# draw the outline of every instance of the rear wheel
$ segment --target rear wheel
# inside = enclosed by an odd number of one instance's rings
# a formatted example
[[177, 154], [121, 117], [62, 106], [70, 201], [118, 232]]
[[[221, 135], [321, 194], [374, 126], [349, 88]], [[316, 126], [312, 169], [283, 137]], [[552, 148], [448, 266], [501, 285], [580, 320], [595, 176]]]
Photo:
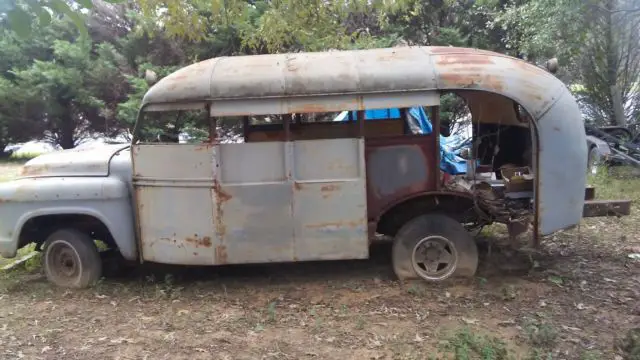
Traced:
[[460, 223], [450, 217], [439, 214], [425, 214], [410, 221], [399, 230], [395, 237], [392, 252], [392, 261], [395, 274], [401, 280], [423, 279], [432, 282], [440, 282], [452, 277], [471, 277], [475, 274], [478, 263], [478, 253], [476, 244], [473, 238]]
[[89, 235], [74, 229], [63, 229], [56, 231], [49, 236], [45, 242], [43, 248], [43, 267], [48, 280], [55, 285], [63, 287], [82, 288], [92, 285], [98, 281], [102, 272], [102, 264], [99, 252], [94, 242]]

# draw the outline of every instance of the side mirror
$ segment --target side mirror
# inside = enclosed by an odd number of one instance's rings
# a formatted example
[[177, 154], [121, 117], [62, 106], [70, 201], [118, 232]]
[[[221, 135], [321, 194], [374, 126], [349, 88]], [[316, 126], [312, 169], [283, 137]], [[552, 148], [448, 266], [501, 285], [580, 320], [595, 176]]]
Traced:
[[157, 74], [153, 71], [148, 69], [146, 70], [145, 71], [145, 75], [144, 77], [147, 84], [151, 86], [152, 85], [157, 81]]
[[550, 73], [555, 74], [558, 70], [559, 66], [558, 59], [554, 57], [550, 59], [545, 62], [545, 67]]

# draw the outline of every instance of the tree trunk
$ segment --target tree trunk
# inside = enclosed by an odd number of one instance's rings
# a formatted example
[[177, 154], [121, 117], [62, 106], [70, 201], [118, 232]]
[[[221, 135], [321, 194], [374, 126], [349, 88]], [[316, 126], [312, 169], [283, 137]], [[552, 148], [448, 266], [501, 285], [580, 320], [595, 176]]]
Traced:
[[626, 126], [627, 124], [624, 112], [624, 108], [622, 102], [621, 92], [618, 86], [615, 85], [610, 87], [614, 115], [615, 121], [614, 125], [621, 126]]
[[605, 15], [607, 46], [606, 44], [607, 62], [607, 78], [609, 85], [610, 96], [609, 107], [610, 124], [616, 126], [625, 126], [626, 124], [621, 96], [621, 91], [617, 85], [618, 73], [618, 48], [614, 32], [613, 13], [617, 7], [617, 0], [607, 0], [605, 4], [606, 11]]
[[7, 154], [5, 153], [5, 149], [7, 145], [7, 144], [1, 141], [0, 142], [0, 157], [5, 157], [10, 154]]
[[74, 130], [74, 122], [70, 114], [61, 119], [60, 134], [59, 141], [59, 145], [64, 149], [71, 149], [75, 147]]

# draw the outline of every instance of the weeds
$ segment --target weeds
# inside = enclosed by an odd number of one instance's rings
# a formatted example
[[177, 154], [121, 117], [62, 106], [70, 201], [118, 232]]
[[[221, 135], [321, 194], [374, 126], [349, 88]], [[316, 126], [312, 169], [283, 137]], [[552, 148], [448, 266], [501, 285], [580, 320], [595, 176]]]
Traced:
[[495, 337], [477, 334], [472, 332], [469, 328], [463, 328], [455, 333], [446, 343], [444, 347], [444, 351], [449, 359], [451, 355], [456, 360], [469, 360], [473, 359], [488, 360], [510, 360], [515, 358], [510, 354], [506, 344], [501, 340]]
[[505, 301], [511, 301], [516, 299], [518, 293], [514, 285], [509, 285], [501, 287], [502, 299]]
[[540, 349], [549, 350], [553, 349], [556, 344], [558, 336], [558, 332], [552, 325], [541, 322], [531, 321], [524, 325], [525, 332], [529, 343], [535, 347]]
[[268, 321], [272, 323], [275, 323], [276, 319], [276, 303], [277, 302], [274, 301], [270, 302], [267, 308], [268, 317]]

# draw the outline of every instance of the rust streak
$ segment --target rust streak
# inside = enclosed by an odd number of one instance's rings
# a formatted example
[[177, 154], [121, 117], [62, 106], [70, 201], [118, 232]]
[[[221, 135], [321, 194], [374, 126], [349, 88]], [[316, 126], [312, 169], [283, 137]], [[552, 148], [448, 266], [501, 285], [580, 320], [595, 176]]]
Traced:
[[476, 88], [480, 86], [484, 88], [501, 92], [504, 90], [504, 84], [502, 80], [496, 76], [475, 74], [466, 74], [446, 73], [441, 75], [441, 79], [445, 87], [460, 88]]
[[329, 185], [325, 185], [321, 187], [320, 191], [323, 192], [333, 192], [339, 190], [340, 190], [341, 187], [339, 185], [331, 184]]
[[226, 264], [228, 261], [228, 257], [227, 253], [226, 246], [222, 245], [220, 245], [215, 247], [215, 258], [216, 264]]
[[361, 221], [346, 221], [330, 222], [326, 222], [315, 224], [310, 224], [306, 225], [307, 228], [312, 229], [317, 229], [326, 228], [330, 227], [343, 228], [347, 227], [354, 228], [361, 226], [363, 224], [363, 220]]
[[494, 64], [490, 57], [486, 55], [476, 54], [468, 55], [470, 54], [452, 54], [450, 55], [442, 55], [437, 63], [439, 65], [445, 66], [458, 65], [485, 65]]
[[193, 245], [197, 248], [204, 247], [208, 248], [212, 246], [211, 238], [207, 236], [201, 238], [195, 237], [189, 237], [185, 238], [185, 242], [186, 242]]
[[226, 226], [224, 225], [223, 208], [223, 203], [230, 200], [232, 197], [227, 193], [223, 191], [219, 182], [217, 179], [214, 179], [214, 184], [213, 188], [215, 200], [216, 212], [215, 223], [216, 231], [220, 240], [223, 241], [226, 233]]
[[207, 151], [211, 149], [214, 145], [214, 144], [209, 142], [205, 142], [199, 145], [193, 150], [197, 152], [202, 151]]
[[431, 54], [466, 54], [477, 55], [482, 54], [494, 56], [497, 54], [489, 51], [479, 49], [471, 48], [456, 48], [441, 46], [428, 47]]

